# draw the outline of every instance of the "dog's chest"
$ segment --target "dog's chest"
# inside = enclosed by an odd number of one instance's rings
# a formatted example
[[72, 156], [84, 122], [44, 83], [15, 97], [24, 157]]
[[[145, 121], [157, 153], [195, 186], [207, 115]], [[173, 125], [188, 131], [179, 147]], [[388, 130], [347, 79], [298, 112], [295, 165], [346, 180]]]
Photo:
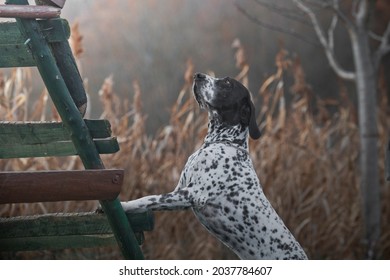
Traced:
[[248, 153], [244, 150], [221, 144], [215, 144], [206, 148], [202, 148], [190, 156], [183, 171], [181, 186], [186, 187], [191, 194], [193, 201], [194, 208], [202, 207], [206, 201], [213, 201], [216, 203], [222, 203], [226, 200], [236, 199], [240, 200], [242, 196], [248, 194], [253, 187], [258, 184], [258, 180]]

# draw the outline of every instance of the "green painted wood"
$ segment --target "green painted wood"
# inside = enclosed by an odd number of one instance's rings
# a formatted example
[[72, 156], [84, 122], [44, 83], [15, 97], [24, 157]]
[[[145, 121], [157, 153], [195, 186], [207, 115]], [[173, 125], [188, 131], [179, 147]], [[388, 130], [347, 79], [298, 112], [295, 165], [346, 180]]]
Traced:
[[[57, 213], [28, 216], [20, 216], [9, 218], [0, 218], [0, 238], [32, 237], [45, 236], [85, 235], [96, 235], [113, 233], [105, 215], [101, 213], [91, 212], [84, 212], [82, 213]], [[132, 226], [135, 232], [148, 231], [153, 230], [154, 225], [153, 212], [148, 210], [141, 213], [126, 214], [127, 219]]]
[[[86, 169], [104, 169], [104, 165], [100, 157], [97, 149], [92, 140], [85, 123], [82, 118], [68, 90], [49, 47], [46, 42], [36, 20], [30, 19], [24, 19], [16, 18], [20, 30], [26, 40], [29, 47], [37, 64], [38, 69], [61, 118], [65, 125], [71, 133], [72, 140]], [[144, 257], [129, 223], [128, 223], [119, 199], [100, 201], [102, 208], [106, 214], [124, 258], [129, 259], [143, 259]], [[8, 4], [28, 5], [28, 0], [7, 0]]]
[[[42, 215], [7, 218], [0, 218], [0, 251], [21, 251], [51, 249], [80, 248], [103, 246], [111, 246], [116, 244], [116, 242], [109, 223], [105, 215], [92, 212], [86, 213], [59, 213]], [[153, 214], [150, 210], [142, 213], [126, 214], [126, 218], [136, 233], [138, 245], [140, 245], [144, 242], [143, 231], [149, 231], [153, 230], [154, 224]]]
[[[26, 41], [19, 30], [16, 22], [5, 22], [0, 24], [0, 67], [4, 68], [9, 67], [29, 67], [36, 66], [36, 63], [28, 47], [25, 43]], [[68, 22], [62, 19], [54, 19], [50, 20], [45, 20], [37, 21], [47, 41], [54, 44], [64, 44], [60, 42], [68, 43], [67, 41], [70, 36], [70, 28]], [[86, 103], [86, 96], [85, 101]]]
[[[54, 142], [69, 141], [71, 140], [70, 134], [63, 123], [57, 122], [0, 122], [0, 145], [13, 144], [11, 145], [22, 144], [26, 145], [31, 144], [45, 144]], [[84, 120], [93, 139], [110, 137], [112, 133], [110, 123], [106, 120]]]
[[[73, 141], [67, 140], [69, 141], [60, 141], [43, 144], [4, 144], [0, 145], [0, 158], [3, 159], [19, 158], [40, 157], [45, 157], [54, 156], [58, 157], [78, 155], [78, 152], [74, 145]], [[110, 138], [102, 139], [98, 139], [94, 140], [94, 144], [99, 154], [111, 154], [115, 153], [119, 151], [119, 145], [115, 136]]]
[[121, 169], [105, 169], [103, 170], [70, 170], [48, 171], [0, 172], [0, 204], [19, 203], [45, 202], [62, 201], [76, 201], [91, 200], [114, 199], [118, 197], [123, 183], [124, 171]]
[[[58, 19], [42, 20], [38, 20], [37, 22], [47, 42], [52, 43], [66, 41], [70, 38], [70, 27], [68, 21], [64, 19]], [[0, 22], [0, 45], [23, 45], [27, 41], [21, 33], [16, 22]]]
[[13, 67], [30, 67], [35, 66], [35, 62], [31, 54], [26, 46], [21, 44], [19, 45], [14, 44], [14, 45], [8, 44], [10, 45], [0, 45], [0, 67], [2, 68]]
[[15, 5], [10, 5], [8, 2], [7, 5], [0, 4], [0, 18], [27, 18], [31, 19], [42, 18], [46, 19], [49, 18], [58, 18], [61, 13], [61, 9], [55, 7], [35, 5], [30, 6], [28, 5], [23, 6]]
[[61, 237], [51, 236], [14, 238], [10, 239], [0, 239], [0, 252], [14, 251], [22, 251], [47, 250], [58, 250], [72, 248], [87, 248], [109, 246], [115, 246], [116, 242], [115, 238], [113, 234], [108, 234], [104, 235], [80, 236], [81, 235], [73, 236], [63, 236]]
[[[77, 150], [71, 140], [70, 134], [63, 123], [55, 122], [0, 122], [0, 158], [6, 159], [11, 158], [39, 157], [56, 156], [69, 156], [78, 154]], [[119, 145], [115, 137], [110, 137], [111, 133], [111, 128], [110, 123], [106, 120], [84, 120], [87, 126], [99, 154], [111, 154], [119, 151]]]
[[87, 108], [87, 96], [84, 88], [84, 84], [78, 69], [76, 62], [74, 58], [68, 41], [52, 43], [51, 46], [52, 51], [57, 63], [58, 68], [63, 78], [73, 100], [82, 116], [84, 116]]
[[13, 144], [7, 145], [0, 145], [0, 158], [3, 159], [19, 158], [40, 157], [56, 156], [59, 157], [76, 155], [77, 153], [76, 149], [71, 141], [65, 142], [56, 142], [44, 144], [22, 145], [24, 144], [11, 145]]
[[112, 138], [102, 139], [98, 139], [94, 140], [94, 143], [99, 154], [110, 154], [118, 152], [120, 150], [118, 142], [116, 137], [110, 137]]

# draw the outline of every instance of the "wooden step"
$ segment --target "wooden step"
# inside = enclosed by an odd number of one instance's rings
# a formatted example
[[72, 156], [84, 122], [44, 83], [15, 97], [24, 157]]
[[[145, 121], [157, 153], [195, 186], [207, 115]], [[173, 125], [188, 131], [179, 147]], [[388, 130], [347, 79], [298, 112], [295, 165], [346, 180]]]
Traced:
[[[0, 25], [0, 68], [15, 67], [27, 67], [36, 66], [36, 63], [30, 51], [25, 43], [26, 42], [18, 27], [16, 22], [2, 22]], [[50, 20], [42, 20], [38, 21], [40, 27], [48, 43], [55, 43], [69, 40], [70, 34], [70, 28], [68, 22], [63, 19], [52, 19]]]
[[[77, 155], [77, 151], [73, 144], [69, 132], [62, 123], [58, 122], [0, 122], [0, 158], [4, 159], [11, 158], [36, 157], [59, 156], [64, 156]], [[116, 137], [111, 137], [111, 128], [110, 123], [106, 120], [84, 120], [93, 139], [99, 153], [102, 154], [109, 154], [119, 151], [119, 146]]]
[[103, 169], [99, 170], [56, 171], [14, 172], [0, 172], [0, 204], [13, 203], [49, 202], [58, 201], [100, 200], [113, 200], [119, 195], [123, 182], [124, 171], [120, 169]]
[[[102, 246], [112, 246], [116, 244], [111, 228], [104, 214], [100, 214], [91, 212], [85, 213], [61, 213], [31, 216], [26, 216], [7, 218], [0, 218], [0, 251], [24, 251], [49, 249], [82, 248]], [[152, 231], [155, 223], [152, 211], [146, 211], [142, 213], [130, 214], [126, 214], [128, 220], [137, 237], [139, 244], [143, 243], [143, 231]]]

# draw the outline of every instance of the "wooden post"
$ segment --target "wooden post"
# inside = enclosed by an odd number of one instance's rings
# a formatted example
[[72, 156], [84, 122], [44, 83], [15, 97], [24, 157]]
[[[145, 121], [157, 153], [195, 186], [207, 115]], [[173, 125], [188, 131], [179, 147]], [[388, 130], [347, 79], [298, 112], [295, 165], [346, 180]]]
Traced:
[[83, 81], [79, 72], [77, 66], [76, 62], [74, 58], [70, 47], [68, 41], [61, 41], [63, 42], [52, 43], [51, 45], [52, 51], [56, 60], [58, 68], [62, 75], [69, 91], [78, 109], [82, 116], [84, 116], [86, 111], [87, 105], [87, 96], [84, 88]]
[[[72, 99], [60, 72], [56, 66], [56, 62], [46, 41], [40, 30], [36, 20], [16, 18], [17, 22], [21, 31], [24, 35], [27, 43], [36, 61], [38, 69], [43, 79], [51, 97], [65, 125], [69, 130], [71, 134], [72, 140], [86, 169], [104, 169], [104, 165], [92, 140], [88, 130], [75, 104]], [[100, 201], [102, 207], [109, 221], [124, 257], [128, 259], [144, 259], [143, 255], [137, 243], [136, 237], [129, 224], [119, 200], [117, 199], [108, 201]], [[8, 3], [23, 5], [28, 5], [28, 0], [8, 0]]]

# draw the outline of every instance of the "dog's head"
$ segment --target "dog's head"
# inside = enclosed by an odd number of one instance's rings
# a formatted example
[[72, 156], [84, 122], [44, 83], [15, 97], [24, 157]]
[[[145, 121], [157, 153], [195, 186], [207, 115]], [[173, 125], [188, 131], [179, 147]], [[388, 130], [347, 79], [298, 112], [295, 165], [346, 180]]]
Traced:
[[260, 131], [256, 122], [255, 108], [248, 89], [235, 79], [229, 77], [223, 78], [214, 78], [205, 74], [199, 73], [195, 73], [194, 78], [193, 91], [196, 99], [200, 107], [208, 110], [213, 118], [218, 118], [221, 122], [231, 126], [239, 124], [249, 127], [249, 133], [252, 139], [258, 139], [261, 135]]

